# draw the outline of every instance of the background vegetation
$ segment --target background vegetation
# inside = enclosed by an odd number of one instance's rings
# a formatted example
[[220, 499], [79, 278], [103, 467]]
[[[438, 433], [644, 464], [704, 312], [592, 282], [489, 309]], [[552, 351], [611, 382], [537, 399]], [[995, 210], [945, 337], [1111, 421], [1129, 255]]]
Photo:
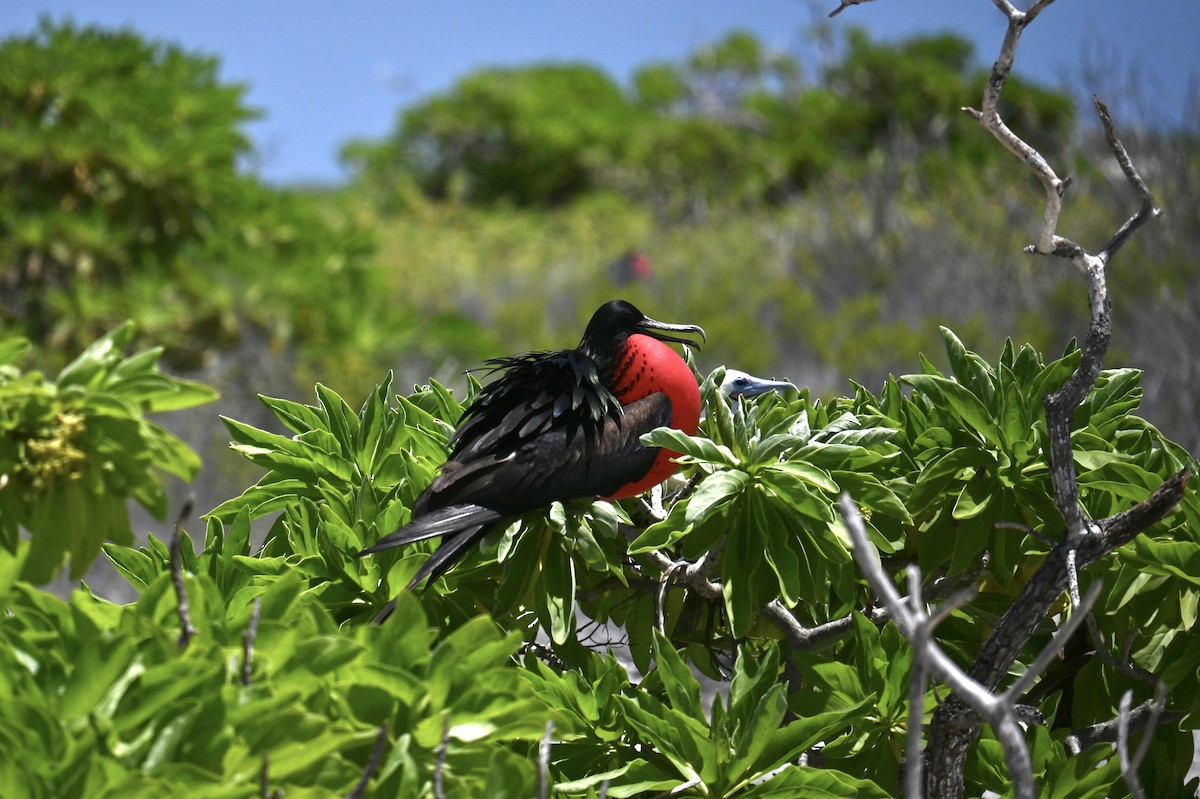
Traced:
[[[1062, 526], [1049, 492], [1040, 395], [1063, 380], [1078, 352], [1064, 345], [1087, 321], [1074, 277], [1019, 254], [1034, 220], [1029, 177], [958, 111], [978, 98], [984, 77], [968, 44], [950, 34], [885, 45], [852, 31], [819, 72], [736, 31], [678, 63], [649, 64], [625, 87], [590, 66], [553, 64], [483, 72], [402, 113], [388, 139], [347, 144], [352, 183], [324, 192], [266, 187], [249, 173], [243, 90], [217, 80], [216, 62], [136, 35], [46, 22], [35, 34], [0, 42], [0, 516], [0, 659], [0, 784], [29, 796], [162, 796], [343, 795], [368, 774], [382, 795], [429, 796], [444, 779], [453, 795], [529, 796], [544, 773], [567, 795], [648, 796], [686, 784], [713, 796], [894, 795], [908, 713], [908, 648], [893, 628], [875, 626], [832, 505], [850, 489], [867, 511], [873, 543], [897, 565], [914, 559], [930, 578], [982, 577], [982, 596], [946, 622], [943, 645], [965, 663]], [[499, 352], [572, 343], [593, 307], [620, 294], [662, 319], [703, 323], [710, 335], [702, 360], [788, 377], [811, 390], [730, 409], [706, 383], [709, 420], [696, 440], [673, 440], [699, 484], [652, 524], [635, 505], [583, 504], [533, 516], [380, 629], [361, 623], [417, 568], [418, 551], [357, 561], [352, 553], [397, 526], [438, 463], [468, 387], [461, 370]], [[1075, 418], [1078, 467], [1089, 513], [1106, 516], [1139, 501], [1198, 450], [1197, 387], [1196, 142], [1190, 132], [1151, 131], [1129, 141], [1168, 216], [1127, 248], [1109, 280], [1118, 302], [1114, 359], [1146, 368], [1109, 370]], [[1180, 510], [1088, 574], [1105, 581], [1096, 636], [1172, 688], [1172, 725], [1160, 731], [1144, 776], [1156, 796], [1182, 795], [1195, 720], [1197, 506], [1193, 492]], [[1062, 796], [1120, 796], [1125, 789], [1107, 743], [1070, 752], [1066, 736], [1112, 717], [1124, 689], [1145, 700], [1152, 688], [1087, 652], [1074, 652], [1030, 700], [1047, 721], [1028, 735], [1040, 781]], [[1066, 92], [1020, 83], [1007, 86], [1005, 118], [1056, 161], [1075, 165], [1069, 226], [1082, 243], [1103, 242], [1132, 204]], [[126, 498], [164, 519], [173, 506], [163, 476], [195, 477], [201, 460], [168, 426], [202, 452], [231, 436], [251, 467], [211, 456], [203, 544], [180, 531], [132, 547]], [[85, 587], [62, 600], [34, 588], [68, 564], [77, 578], [103, 544], [136, 602], [112, 605]], [[807, 625], [849, 618], [852, 630], [819, 653], [790, 653], [763, 611], [778, 600]], [[658, 552], [691, 559], [712, 548], [719, 596], [659, 590]], [[599, 630], [577, 628], [576, 607], [625, 631], [640, 683], [605, 655]], [[985, 734], [968, 767], [971, 790], [1008, 790], [995, 741]], [[731, 684], [710, 711], [687, 664]], [[1062, 619], [1049, 616], [1013, 670], [1028, 663]], [[212, 389], [224, 391], [227, 432], [212, 432]], [[547, 720], [554, 725], [551, 765], [538, 761]], [[404, 386], [443, 379], [395, 399], [390, 369]], [[627, 268], [634, 251], [649, 257], [649, 273]], [[293, 397], [319, 379], [314, 405]], [[278, 396], [249, 411], [255, 392]]]

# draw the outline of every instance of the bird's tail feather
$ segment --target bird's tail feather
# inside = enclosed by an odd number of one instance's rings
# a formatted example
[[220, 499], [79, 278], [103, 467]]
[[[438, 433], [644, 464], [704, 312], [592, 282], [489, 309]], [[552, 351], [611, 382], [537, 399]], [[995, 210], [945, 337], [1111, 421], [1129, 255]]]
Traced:
[[387, 549], [412, 543], [447, 534], [456, 534], [473, 527], [479, 527], [500, 520], [503, 516], [497, 511], [473, 504], [451, 506], [426, 513], [398, 530], [384, 537], [371, 546], [356, 554], [360, 557]]
[[[437, 579], [455, 563], [470, 546], [482, 538], [486, 532], [486, 526], [478, 526], [460, 530], [457, 534], [447, 537], [407, 584], [405, 590], [410, 592], [428, 577], [431, 582]], [[399, 598], [394, 596], [373, 618], [372, 623], [381, 624], [394, 612]]]
[[437, 579], [455, 563], [467, 550], [471, 546], [481, 539], [485, 532], [485, 526], [478, 526], [463, 530], [457, 534], [444, 539], [438, 548], [422, 566], [406, 586], [406, 590], [411, 591], [427, 577], [431, 583]]
[[[435, 580], [453, 565], [473, 543], [481, 539], [487, 530], [504, 517], [497, 511], [473, 504], [464, 504], [443, 508], [425, 513], [398, 530], [384, 537], [371, 546], [357, 553], [359, 557], [386, 549], [404, 545], [444, 535], [443, 541], [407, 585], [406, 590], [411, 591], [425, 579]], [[397, 600], [393, 598], [374, 616], [373, 623], [382, 623], [394, 612]]]

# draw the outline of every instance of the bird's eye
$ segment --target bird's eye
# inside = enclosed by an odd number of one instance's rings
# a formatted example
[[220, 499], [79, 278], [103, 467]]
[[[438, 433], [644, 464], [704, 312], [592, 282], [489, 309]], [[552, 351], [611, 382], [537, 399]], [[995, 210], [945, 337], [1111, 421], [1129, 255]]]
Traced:
[[734, 380], [734, 385], [740, 388], [748, 387], [749, 383], [748, 378], [744, 377], [739, 377]]

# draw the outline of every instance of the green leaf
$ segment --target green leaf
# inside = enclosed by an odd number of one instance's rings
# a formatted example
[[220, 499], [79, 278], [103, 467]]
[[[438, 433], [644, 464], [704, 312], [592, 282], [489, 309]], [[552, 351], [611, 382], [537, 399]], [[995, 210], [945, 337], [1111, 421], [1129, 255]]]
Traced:
[[737, 770], [753, 779], [797, 758], [818, 742], [833, 740], [844, 728], [866, 717], [870, 708], [868, 699], [854, 704], [801, 718], [773, 731], [764, 728], [757, 734], [762, 740], [753, 757], [739, 758], [731, 765], [731, 769]]
[[656, 764], [648, 762], [641, 758], [635, 758], [614, 769], [590, 775], [580, 779], [555, 783], [554, 787], [556, 792], [571, 794], [581, 793], [608, 781], [608, 796], [619, 799], [644, 795], [648, 792], [655, 793], [669, 790], [681, 784], [682, 780], [677, 777], [668, 775]]
[[932, 399], [936, 405], [953, 412], [960, 422], [964, 431], [976, 433], [985, 441], [997, 447], [1003, 446], [995, 415], [986, 407], [983, 401], [962, 384], [945, 378], [928, 375], [905, 375], [901, 379]]
[[1134, 548], [1145, 569], [1153, 573], [1172, 575], [1194, 585], [1200, 585], [1200, 544], [1189, 541], [1161, 541], [1142, 534], [1133, 540]]
[[0, 366], [7, 366], [15, 363], [26, 355], [31, 350], [31, 344], [26, 338], [11, 338], [0, 341]]
[[653, 632], [653, 649], [655, 656], [656, 668], [668, 696], [671, 707], [702, 723], [706, 721], [700, 698], [700, 685], [685, 662], [672, 645], [656, 628]]
[[634, 696], [621, 695], [617, 697], [629, 725], [643, 741], [651, 744], [667, 757], [685, 780], [701, 777], [701, 771], [715, 770], [717, 761], [717, 752], [709, 739], [707, 725], [686, 714], [664, 705], [644, 692], [639, 692]]
[[666, 518], [649, 526], [633, 541], [628, 545], [627, 554], [634, 555], [666, 548], [673, 545], [692, 531], [693, 526], [686, 523], [685, 519], [690, 502], [678, 502], [673, 504]]
[[328, 430], [341, 447], [333, 453], [349, 459], [356, 450], [360, 421], [349, 405], [334, 391], [318, 383], [315, 388], [320, 405], [328, 422]]
[[836, 494], [840, 487], [827, 471], [802, 461], [793, 460], [768, 467], [769, 471], [783, 473], [800, 481], [808, 483], [830, 494]]
[[111, 635], [90, 643], [78, 653], [72, 666], [71, 675], [59, 700], [58, 712], [63, 721], [70, 722], [94, 711], [100, 700], [131, 666], [136, 650], [136, 643], [133, 638], [122, 635]]
[[287, 427], [298, 435], [313, 430], [326, 428], [324, 421], [310, 406], [284, 399], [273, 398], [263, 395], [258, 395], [259, 400]]
[[978, 475], [973, 479], [968, 481], [959, 493], [951, 517], [959, 521], [973, 518], [984, 512], [991, 504], [992, 500], [996, 498], [1001, 489], [998, 481], [993, 478]]
[[749, 481], [749, 475], [737, 469], [731, 469], [716, 472], [705, 477], [697, 486], [692, 495], [688, 498], [684, 521], [687, 525], [698, 525], [707, 520], [713, 513], [721, 510], [740, 495]]
[[660, 447], [679, 453], [697, 462], [706, 463], [734, 468], [738, 466], [737, 459], [728, 447], [715, 443], [707, 438], [696, 436], [689, 436], [678, 430], [665, 427], [661, 427], [641, 436], [640, 441], [647, 446]]
[[869, 780], [856, 778], [833, 769], [789, 766], [765, 782], [753, 786], [747, 791], [738, 795], [747, 799], [794, 799], [799, 796], [808, 799], [844, 799], [849, 796], [858, 799], [891, 799], [892, 794]]
[[573, 638], [575, 629], [575, 570], [573, 558], [558, 541], [553, 541], [545, 551], [539, 597], [544, 606], [545, 614], [542, 620], [553, 641], [558, 644], [564, 644]]

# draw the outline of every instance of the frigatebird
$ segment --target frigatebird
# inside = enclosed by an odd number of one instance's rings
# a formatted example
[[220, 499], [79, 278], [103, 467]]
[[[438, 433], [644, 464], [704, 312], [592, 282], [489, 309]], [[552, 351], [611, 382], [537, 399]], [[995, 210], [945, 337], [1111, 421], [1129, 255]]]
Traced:
[[[705, 337], [700, 326], [667, 324], [650, 319], [628, 301], [614, 300], [600, 307], [592, 317], [577, 348], [529, 353], [486, 361], [486, 365], [501, 376], [483, 387], [466, 409], [448, 444], [451, 454], [438, 475], [412, 506], [412, 522], [360, 552], [359, 556], [440, 536], [443, 541], [407, 585], [410, 591], [427, 578], [433, 582], [485, 535], [527, 512], [561, 501], [597, 497], [614, 500], [636, 496], [663, 481], [679, 468], [673, 459], [678, 453], [641, 444], [641, 435], [664, 425], [695, 435], [700, 418], [701, 398], [697, 381], [686, 361], [667, 343], [698, 346], [684, 335]], [[394, 598], [374, 619], [383, 621], [394, 607]]]
[[751, 375], [743, 371], [734, 369], [727, 369], [719, 390], [722, 395], [731, 400], [741, 397], [750, 398], [771, 392], [799, 391], [793, 383], [786, 381], [769, 380]]

